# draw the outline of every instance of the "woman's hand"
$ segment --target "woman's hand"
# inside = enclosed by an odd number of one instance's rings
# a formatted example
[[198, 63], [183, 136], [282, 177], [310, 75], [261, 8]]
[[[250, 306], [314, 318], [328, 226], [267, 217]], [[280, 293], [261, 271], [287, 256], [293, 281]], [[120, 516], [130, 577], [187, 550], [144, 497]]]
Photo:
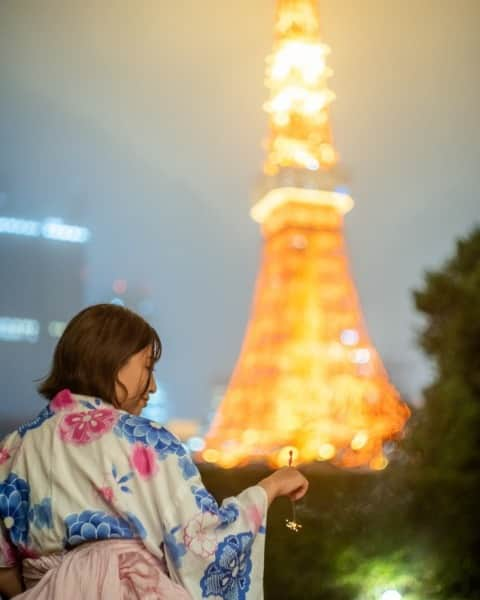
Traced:
[[296, 469], [292, 467], [283, 467], [264, 479], [260, 481], [258, 485], [262, 486], [266, 491], [269, 505], [277, 496], [287, 496], [295, 501], [301, 499], [307, 492], [309, 484], [307, 479]]

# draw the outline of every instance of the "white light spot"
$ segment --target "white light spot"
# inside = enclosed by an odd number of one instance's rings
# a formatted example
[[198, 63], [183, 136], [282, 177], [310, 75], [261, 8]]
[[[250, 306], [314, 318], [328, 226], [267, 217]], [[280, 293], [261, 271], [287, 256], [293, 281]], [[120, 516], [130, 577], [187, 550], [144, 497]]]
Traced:
[[61, 219], [46, 219], [43, 224], [41, 229], [43, 238], [74, 243], [85, 243], [90, 237], [90, 233], [87, 228], [64, 224]]
[[402, 596], [398, 591], [394, 590], [388, 590], [382, 593], [381, 600], [402, 600]]
[[196, 437], [192, 437], [187, 441], [187, 445], [190, 450], [194, 452], [199, 452], [205, 449], [206, 445], [205, 441], [203, 438], [194, 436]]
[[49, 335], [53, 338], [60, 338], [66, 326], [66, 323], [62, 321], [51, 321], [48, 326], [48, 331]]
[[15, 342], [20, 342], [24, 341], [32, 343], [36, 343], [38, 341], [40, 330], [40, 325], [38, 321], [33, 319], [27, 319], [11, 317], [0, 317], [0, 341]]
[[47, 239], [75, 243], [86, 243], [90, 238], [90, 232], [87, 228], [71, 225], [64, 224], [61, 219], [52, 218], [46, 219], [43, 223], [31, 220], [8, 217], [0, 217], [0, 234], [7, 234], [34, 237], [43, 237]]
[[360, 348], [354, 351], [353, 359], [353, 362], [357, 364], [366, 364], [370, 361], [371, 355], [370, 350], [369, 350], [365, 348]]
[[341, 336], [340, 336], [342, 344], [349, 346], [353, 346], [357, 344], [359, 340], [359, 332], [353, 329], [346, 329], [341, 332]]
[[125, 306], [125, 303], [121, 298], [115, 297], [110, 301], [110, 304], [112, 304], [120, 306]]

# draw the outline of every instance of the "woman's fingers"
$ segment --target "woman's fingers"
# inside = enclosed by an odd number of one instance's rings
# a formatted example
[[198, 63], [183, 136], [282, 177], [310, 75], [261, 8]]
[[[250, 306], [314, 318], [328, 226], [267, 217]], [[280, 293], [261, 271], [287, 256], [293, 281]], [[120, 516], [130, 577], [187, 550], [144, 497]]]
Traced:
[[305, 496], [308, 490], [309, 484], [308, 480], [305, 479], [297, 489], [293, 491], [290, 495], [291, 498], [296, 501], [299, 500]]

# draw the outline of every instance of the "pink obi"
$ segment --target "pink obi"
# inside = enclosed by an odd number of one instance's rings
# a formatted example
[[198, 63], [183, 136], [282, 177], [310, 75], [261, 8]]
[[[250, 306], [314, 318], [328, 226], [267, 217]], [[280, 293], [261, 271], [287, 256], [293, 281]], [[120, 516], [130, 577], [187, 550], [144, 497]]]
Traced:
[[39, 558], [23, 560], [23, 577], [27, 590], [14, 598], [25, 600], [79, 599], [102, 600], [191, 600], [191, 597], [185, 589], [172, 581], [168, 575], [165, 562], [154, 556], [137, 540], [105, 540], [83, 544], [68, 552], [47, 555]]

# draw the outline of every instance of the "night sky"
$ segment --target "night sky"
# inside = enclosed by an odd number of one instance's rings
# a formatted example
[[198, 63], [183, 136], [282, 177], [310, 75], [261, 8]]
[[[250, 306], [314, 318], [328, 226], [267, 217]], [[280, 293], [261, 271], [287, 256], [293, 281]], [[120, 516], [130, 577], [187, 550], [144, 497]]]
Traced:
[[[131, 290], [147, 289], [153, 304], [152, 321], [159, 331], [165, 352], [156, 372], [167, 390], [173, 416], [201, 418], [206, 413], [214, 385], [227, 380], [238, 356], [248, 316], [261, 248], [260, 228], [249, 218], [249, 205], [263, 159], [261, 143], [266, 133], [264, 59], [271, 50], [274, 0], [77, 1], [69, 0], [2, 0], [0, 7], [0, 214], [37, 219], [53, 216], [91, 228], [83, 305], [111, 299], [113, 280], [126, 278]], [[413, 309], [411, 290], [421, 284], [424, 269], [438, 267], [453, 251], [455, 239], [468, 233], [480, 219], [479, 171], [480, 157], [480, 1], [472, 0], [322, 0], [321, 5], [323, 39], [333, 49], [328, 61], [335, 73], [329, 84], [337, 96], [331, 112], [335, 145], [350, 176], [349, 187], [357, 205], [346, 218], [346, 234], [352, 266], [368, 327], [395, 384], [413, 403], [418, 401], [431, 369], [415, 345], [415, 332], [421, 322]], [[7, 415], [6, 401], [14, 401], [19, 417], [36, 411], [40, 404], [31, 383], [32, 396], [4, 400], [0, 415]], [[51, 356], [38, 358], [39, 372], [24, 372], [27, 379], [41, 376]], [[1, 282], [1, 294], [8, 294], [8, 282]]]

